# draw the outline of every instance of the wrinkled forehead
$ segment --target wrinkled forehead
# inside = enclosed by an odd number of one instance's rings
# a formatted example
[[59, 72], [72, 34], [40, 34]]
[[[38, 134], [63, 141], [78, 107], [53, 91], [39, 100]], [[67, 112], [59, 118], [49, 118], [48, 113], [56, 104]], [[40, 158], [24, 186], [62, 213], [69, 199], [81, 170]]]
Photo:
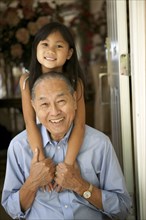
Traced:
[[59, 97], [71, 94], [68, 86], [65, 82], [66, 81], [64, 81], [60, 79], [44, 79], [46, 80], [39, 81], [35, 86], [34, 90], [34, 94], [35, 98], [44, 99], [42, 98], [49, 97]]

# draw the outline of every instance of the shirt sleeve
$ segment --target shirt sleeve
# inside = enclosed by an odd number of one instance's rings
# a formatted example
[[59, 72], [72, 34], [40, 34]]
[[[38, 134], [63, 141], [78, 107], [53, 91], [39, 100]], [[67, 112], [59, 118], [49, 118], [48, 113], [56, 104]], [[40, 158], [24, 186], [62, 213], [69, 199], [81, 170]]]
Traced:
[[21, 149], [18, 142], [17, 144], [15, 141], [15, 148], [17, 151], [17, 155], [19, 156], [16, 156], [13, 144], [13, 142], [11, 142], [11, 143], [8, 150], [7, 160], [6, 173], [3, 191], [2, 194], [2, 205], [7, 213], [14, 219], [19, 218], [17, 219], [25, 218], [29, 210], [27, 210], [24, 214], [21, 210], [20, 202], [19, 197], [19, 191], [24, 182], [24, 177], [23, 172], [18, 160], [20, 153], [22, 154]]
[[100, 181], [102, 192], [102, 200], [104, 212], [110, 216], [110, 217], [117, 218], [122, 220], [126, 218], [130, 211], [130, 209], [132, 204], [131, 199], [128, 193], [126, 188], [125, 181], [120, 165], [115, 152], [109, 139], [106, 144], [107, 145], [105, 148], [105, 153], [103, 157], [103, 161], [101, 169]]

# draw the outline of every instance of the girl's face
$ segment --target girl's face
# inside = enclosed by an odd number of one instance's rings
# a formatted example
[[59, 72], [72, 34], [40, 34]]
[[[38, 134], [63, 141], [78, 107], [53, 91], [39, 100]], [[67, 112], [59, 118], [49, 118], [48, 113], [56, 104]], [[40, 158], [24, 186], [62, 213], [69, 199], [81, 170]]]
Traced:
[[43, 73], [53, 70], [58, 71], [62, 71], [63, 65], [65, 64], [66, 60], [68, 60], [71, 58], [73, 51], [72, 47], [70, 50], [69, 45], [62, 36], [59, 31], [56, 31], [51, 34], [50, 33], [46, 39], [39, 42], [37, 46], [37, 59], [40, 64], [41, 64]]

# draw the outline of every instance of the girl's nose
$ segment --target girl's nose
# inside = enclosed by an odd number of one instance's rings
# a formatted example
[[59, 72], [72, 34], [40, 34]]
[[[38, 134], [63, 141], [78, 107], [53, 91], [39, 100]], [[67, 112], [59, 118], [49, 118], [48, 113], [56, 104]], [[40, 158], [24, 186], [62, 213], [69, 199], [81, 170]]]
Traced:
[[55, 53], [55, 48], [53, 46], [49, 46], [48, 49], [49, 52], [51, 53]]

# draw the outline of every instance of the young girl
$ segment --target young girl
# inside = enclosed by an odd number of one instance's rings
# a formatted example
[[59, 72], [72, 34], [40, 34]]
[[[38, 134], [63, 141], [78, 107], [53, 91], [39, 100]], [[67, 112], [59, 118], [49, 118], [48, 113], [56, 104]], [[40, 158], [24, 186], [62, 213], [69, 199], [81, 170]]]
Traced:
[[32, 47], [32, 54], [30, 66], [29, 73], [23, 74], [20, 79], [20, 85], [22, 97], [22, 103], [23, 113], [29, 140], [30, 146], [33, 152], [35, 151], [36, 147], [38, 147], [40, 152], [39, 157], [39, 161], [44, 159], [45, 157], [43, 150], [43, 145], [41, 135], [37, 127], [36, 122], [36, 116], [31, 104], [30, 92], [35, 81], [39, 76], [53, 70], [65, 73], [66, 72], [71, 74], [67, 76], [69, 78], [77, 92], [77, 98], [78, 96], [77, 105], [77, 110], [74, 125], [73, 131], [71, 135], [69, 140], [68, 145], [66, 156], [64, 162], [70, 165], [74, 165], [76, 158], [83, 140], [85, 120], [85, 114], [84, 91], [84, 76], [82, 72], [77, 58], [77, 54], [74, 41], [72, 36], [70, 32], [67, 27], [57, 22], [53, 22], [46, 25], [39, 30], [35, 37]]

